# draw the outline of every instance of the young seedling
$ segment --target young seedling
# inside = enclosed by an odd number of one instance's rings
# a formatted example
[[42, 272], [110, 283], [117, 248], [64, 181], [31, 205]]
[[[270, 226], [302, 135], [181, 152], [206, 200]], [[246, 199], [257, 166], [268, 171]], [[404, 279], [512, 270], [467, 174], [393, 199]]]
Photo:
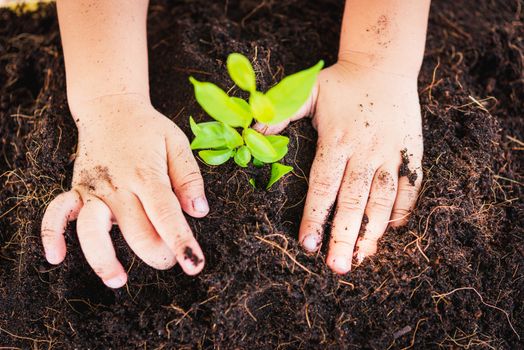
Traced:
[[[234, 162], [241, 167], [247, 167], [250, 162], [259, 168], [265, 164], [272, 164], [270, 180], [266, 188], [268, 189], [283, 176], [292, 171], [292, 167], [277, 163], [287, 154], [289, 138], [281, 135], [264, 135], [249, 127], [255, 121], [268, 125], [277, 124], [291, 117], [300, 109], [310, 96], [318, 74], [324, 64], [322, 60], [312, 67], [286, 77], [265, 93], [257, 91], [255, 72], [248, 58], [238, 53], [231, 53], [227, 59], [227, 67], [230, 77], [237, 86], [243, 90], [249, 92], [249, 100], [231, 96], [214, 84], [207, 82], [201, 82], [192, 77], [188, 78], [194, 87], [196, 100], [200, 105], [215, 121], [197, 123], [190, 116], [190, 126], [195, 137], [190, 145], [193, 150], [199, 150], [198, 155], [207, 165], [220, 165], [233, 158]], [[254, 181], [249, 183], [254, 186]], [[243, 129], [239, 133], [238, 128]]]

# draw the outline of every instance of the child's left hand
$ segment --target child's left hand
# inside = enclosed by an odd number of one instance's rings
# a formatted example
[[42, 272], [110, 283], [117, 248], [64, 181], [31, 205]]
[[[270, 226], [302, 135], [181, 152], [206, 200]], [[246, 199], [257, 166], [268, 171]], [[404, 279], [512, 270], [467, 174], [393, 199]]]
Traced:
[[[292, 121], [313, 114], [313, 125], [318, 131], [317, 153], [310, 172], [309, 188], [299, 234], [299, 240], [306, 250], [312, 252], [317, 250], [322, 240], [323, 229], [336, 200], [335, 214], [332, 225], [327, 264], [334, 271], [342, 274], [350, 271], [353, 255], [359, 264], [365, 257], [376, 253], [378, 239], [382, 236], [388, 225], [397, 226], [404, 224], [416, 201], [422, 178], [421, 162], [423, 150], [420, 109], [416, 77], [408, 77], [392, 72], [384, 72], [379, 67], [367, 68], [344, 60], [320, 72], [315, 90], [310, 100], [295, 117], [276, 126], [266, 127], [265, 133], [278, 133]], [[409, 159], [409, 170], [416, 170], [417, 177], [413, 186], [405, 176], [398, 177], [402, 159], [401, 152], [405, 148]], [[259, 124], [258, 130], [265, 130]]]

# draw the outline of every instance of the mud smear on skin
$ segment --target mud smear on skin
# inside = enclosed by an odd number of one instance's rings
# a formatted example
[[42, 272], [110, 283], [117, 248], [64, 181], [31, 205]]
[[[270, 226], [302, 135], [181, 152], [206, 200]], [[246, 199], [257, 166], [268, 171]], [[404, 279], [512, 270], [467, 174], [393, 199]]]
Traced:
[[[507, 137], [524, 140], [522, 68], [522, 12], [518, 12], [516, 1], [440, 1], [433, 1], [424, 63], [419, 82], [425, 149], [423, 165], [425, 176], [422, 194], [407, 227], [388, 232], [379, 243], [378, 253], [344, 276], [333, 275], [325, 266], [325, 254], [306, 255], [296, 240], [305, 197], [310, 164], [314, 156], [316, 135], [308, 119], [292, 124], [284, 133], [290, 137], [290, 150], [283, 162], [294, 165], [298, 176], [290, 176], [267, 192], [250, 188], [246, 171], [230, 163], [220, 168], [201, 166], [212, 212], [205, 219], [187, 219], [206, 256], [206, 268], [197, 277], [184, 276], [179, 266], [164, 272], [146, 267], [129, 249], [116, 228], [111, 231], [118, 257], [130, 275], [127, 287], [116, 291], [107, 289], [84, 261], [73, 222], [66, 230], [68, 254], [64, 263], [55, 268], [46, 264], [38, 234], [44, 206], [63, 188], [68, 189], [72, 174], [70, 156], [75, 150], [76, 128], [67, 108], [64, 71], [54, 8], [19, 18], [0, 10], [0, 68], [0, 95], [0, 318], [0, 345], [21, 348], [122, 348], [214, 348], [265, 349], [269, 348], [344, 349], [355, 347], [385, 349], [410, 347], [417, 349], [475, 347], [518, 349], [521, 344], [501, 311], [484, 305], [474, 290], [457, 288], [470, 287], [479, 292], [484, 301], [509, 313], [512, 324], [522, 333], [524, 318], [523, 240], [524, 212], [522, 178], [523, 161], [519, 145]], [[336, 58], [343, 1], [301, 2], [284, 0], [275, 2], [245, 1], [212, 2], [202, 0], [187, 2], [152, 1], [149, 17], [150, 73], [153, 104], [189, 134], [188, 115], [199, 121], [209, 120], [195, 102], [188, 75], [225, 86], [232, 86], [224, 65], [228, 53], [238, 50], [255, 59], [260, 89], [267, 89], [283, 76], [310, 66], [323, 57], [329, 66]], [[243, 93], [233, 88], [230, 93], [239, 96]], [[481, 101], [482, 108], [468, 97]], [[312, 272], [303, 270], [292, 258]]]
[[187, 247], [187, 245], [184, 250], [184, 259], [186, 260], [190, 260], [191, 262], [195, 267], [199, 265], [203, 262], [203, 259], [199, 258], [199, 256], [195, 254], [194, 253], [191, 247]]
[[108, 166], [104, 166], [96, 165], [93, 169], [89, 170], [82, 170], [79, 175], [80, 179], [77, 185], [87, 189], [91, 192], [95, 192], [101, 188], [99, 187], [108, 187], [113, 191], [119, 189], [113, 184], [113, 180], [109, 172]]

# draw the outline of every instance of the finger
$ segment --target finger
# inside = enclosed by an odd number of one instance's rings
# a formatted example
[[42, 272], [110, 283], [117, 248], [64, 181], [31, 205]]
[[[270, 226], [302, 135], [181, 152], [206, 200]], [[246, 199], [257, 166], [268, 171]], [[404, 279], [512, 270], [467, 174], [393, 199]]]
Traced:
[[363, 222], [363, 217], [371, 186], [372, 181], [376, 168], [372, 165], [366, 165], [365, 161], [352, 158], [349, 161], [338, 195], [336, 211], [333, 221], [332, 232], [327, 259], [327, 265], [335, 272], [341, 274], [347, 273], [351, 268], [351, 264], [353, 252], [360, 229]]
[[190, 275], [194, 275], [200, 272], [204, 266], [204, 255], [199, 245], [194, 237], [188, 224], [183, 214], [179, 203], [176, 196], [168, 187], [161, 183], [153, 184], [143, 191], [138, 193], [140, 199], [148, 216], [159, 235], [175, 255], [178, 262], [186, 274]]
[[180, 202], [182, 209], [188, 214], [194, 217], [204, 217], [209, 211], [209, 206], [205, 194], [203, 180], [197, 163], [191, 151], [187, 138], [181, 133], [168, 137], [167, 142], [168, 171], [172, 186]]
[[41, 232], [42, 241], [47, 261], [52, 264], [59, 264], [64, 260], [66, 253], [66, 244], [64, 234], [68, 222], [76, 219], [82, 206], [82, 201], [79, 194], [74, 189], [57, 196], [48, 206], [42, 219]]
[[150, 266], [162, 270], [171, 268], [176, 262], [175, 256], [157, 233], [146, 215], [143, 207], [138, 198], [134, 194], [120, 191], [109, 200], [105, 200], [114, 214], [124, 238], [130, 247], [140, 259]]
[[357, 241], [356, 254], [356, 260], [359, 265], [363, 261], [365, 257], [373, 255], [377, 249], [377, 242], [386, 230], [392, 210], [396, 196], [398, 179], [396, 170], [394, 166], [391, 167], [380, 167], [374, 176], [368, 202], [365, 211], [367, 218], [367, 223], [361, 227], [360, 236]]
[[335, 144], [324, 144], [320, 142], [317, 148], [316, 155], [311, 168], [309, 182], [309, 186], [299, 233], [299, 240], [304, 248], [308, 251], [312, 252], [317, 250], [322, 240], [323, 230], [337, 195], [344, 172], [347, 161], [347, 150], [343, 147], [339, 147]]
[[253, 129], [265, 135], [271, 135], [280, 133], [283, 130], [293, 121], [300, 119], [298, 118], [291, 118], [283, 121], [279, 123], [272, 125], [270, 125], [258, 122], [253, 126]]
[[292, 117], [285, 120], [277, 124], [273, 125], [269, 125], [262, 123], [258, 122], [252, 127], [256, 130], [262, 133], [267, 135], [280, 133], [284, 129], [288, 126], [290, 122], [298, 120], [306, 116], [311, 116], [314, 114], [316, 102], [318, 96], [319, 88], [318, 81], [313, 88], [310, 96], [306, 102], [302, 106]]
[[420, 158], [410, 161], [409, 168], [412, 173], [408, 176], [400, 176], [398, 182], [398, 189], [390, 220], [390, 226], [397, 227], [407, 224], [411, 212], [415, 206], [421, 186], [423, 175]]
[[77, 225], [77, 233], [82, 250], [87, 261], [94, 271], [109, 288], [119, 288], [126, 284], [127, 278], [127, 274], [116, 256], [109, 232], [112, 226], [111, 212], [105, 203], [93, 196], [88, 196], [84, 205], [78, 216]]

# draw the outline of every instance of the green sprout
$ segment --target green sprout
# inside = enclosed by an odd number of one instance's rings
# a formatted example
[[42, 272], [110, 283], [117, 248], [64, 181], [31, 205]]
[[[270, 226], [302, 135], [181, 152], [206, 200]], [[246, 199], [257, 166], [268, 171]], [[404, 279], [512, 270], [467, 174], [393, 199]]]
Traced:
[[[268, 189], [283, 176], [292, 171], [292, 167], [277, 163], [287, 154], [289, 138], [281, 135], [264, 135], [249, 127], [255, 121], [268, 125], [275, 125], [293, 116], [304, 104], [310, 96], [318, 74], [324, 64], [322, 60], [312, 67], [286, 77], [277, 84], [264, 93], [257, 90], [255, 72], [248, 58], [238, 53], [231, 53], [227, 59], [227, 69], [232, 80], [240, 89], [249, 92], [249, 100], [231, 96], [214, 84], [207, 82], [202, 82], [192, 77], [188, 78], [194, 87], [196, 100], [206, 113], [210, 115], [215, 121], [197, 123], [190, 116], [190, 127], [195, 137], [191, 143], [191, 150], [199, 150], [198, 155], [208, 165], [220, 165], [232, 158], [237, 165], [244, 168], [251, 162], [257, 167], [261, 167], [267, 164], [272, 164], [270, 180], [266, 188]], [[254, 181], [249, 183], [254, 186]]]

